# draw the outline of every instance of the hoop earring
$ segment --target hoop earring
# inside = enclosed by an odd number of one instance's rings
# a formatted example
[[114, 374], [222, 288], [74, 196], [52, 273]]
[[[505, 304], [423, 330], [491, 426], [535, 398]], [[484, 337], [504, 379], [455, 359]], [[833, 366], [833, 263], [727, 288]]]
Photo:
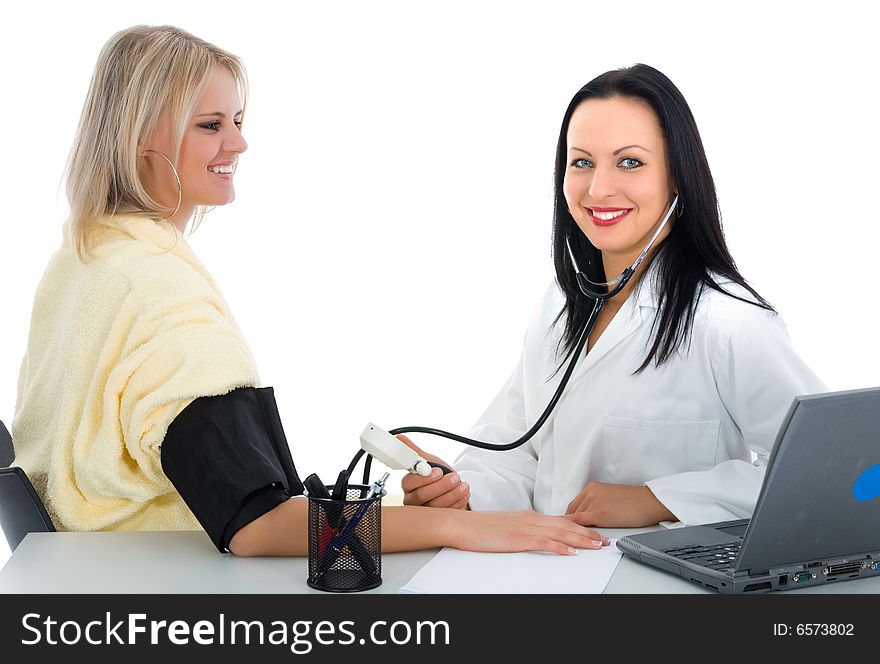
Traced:
[[178, 199], [177, 204], [173, 212], [165, 217], [162, 218], [169, 219], [176, 215], [180, 208], [182, 203], [182, 185], [176, 168], [169, 158], [166, 155], [159, 151], [151, 149], [146, 149], [143, 153], [151, 152], [155, 153], [162, 157], [168, 164], [171, 168], [175, 178], [178, 190]]

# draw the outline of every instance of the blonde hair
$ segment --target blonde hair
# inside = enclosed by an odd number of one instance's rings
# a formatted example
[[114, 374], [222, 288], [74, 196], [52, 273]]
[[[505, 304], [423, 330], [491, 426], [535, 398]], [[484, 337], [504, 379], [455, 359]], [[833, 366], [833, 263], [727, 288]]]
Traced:
[[[231, 73], [237, 84], [244, 109], [247, 99], [247, 74], [239, 58], [180, 29], [170, 26], [151, 26], [139, 25], [121, 31], [112, 36], [102, 50], [96, 64], [66, 168], [66, 190], [70, 211], [65, 234], [83, 261], [91, 249], [90, 236], [100, 218], [119, 213], [154, 219], [164, 218], [170, 212], [148, 194], [139, 178], [138, 150], [140, 143], [154, 131], [163, 112], [169, 111], [172, 129], [170, 160], [176, 163], [184, 133], [199, 98], [216, 68], [223, 68]], [[199, 205], [194, 213], [194, 224], [198, 225], [206, 210]]]

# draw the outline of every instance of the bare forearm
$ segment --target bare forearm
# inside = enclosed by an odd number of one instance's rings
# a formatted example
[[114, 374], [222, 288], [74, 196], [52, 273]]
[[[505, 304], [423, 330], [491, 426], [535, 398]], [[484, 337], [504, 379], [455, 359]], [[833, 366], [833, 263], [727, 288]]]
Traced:
[[247, 557], [256, 556], [302, 556], [308, 553], [307, 531], [308, 527], [308, 500], [300, 498], [293, 498], [284, 502], [239, 530], [230, 541], [229, 548], [234, 555]]
[[[291, 499], [281, 504], [241, 529], [231, 540], [230, 549], [236, 556], [300, 556], [308, 554], [307, 532], [308, 526], [308, 501], [303, 499]], [[454, 510], [420, 507], [393, 507], [382, 508], [382, 543], [384, 552], [408, 551], [455, 545]]]
[[389, 506], [382, 509], [382, 547], [385, 552], [409, 551], [459, 545], [456, 539], [456, 525], [463, 515], [460, 511], [451, 509], [408, 506]]
[[[475, 551], [546, 551], [572, 555], [579, 549], [596, 549], [608, 544], [608, 540], [594, 531], [582, 526], [588, 522], [587, 513], [572, 514], [568, 517], [548, 516], [529, 510], [514, 512], [472, 512], [459, 509], [407, 506], [382, 508], [382, 535], [383, 551], [392, 552], [425, 549], [446, 546]], [[230, 542], [230, 550], [237, 556], [298, 556], [307, 554], [308, 500], [299, 498], [286, 501], [241, 529]]]

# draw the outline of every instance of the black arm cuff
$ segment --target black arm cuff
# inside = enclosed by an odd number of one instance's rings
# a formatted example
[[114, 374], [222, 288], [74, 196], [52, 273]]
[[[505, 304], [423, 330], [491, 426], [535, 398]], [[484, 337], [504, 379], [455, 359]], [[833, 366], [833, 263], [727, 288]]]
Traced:
[[190, 403], [169, 426], [160, 452], [163, 470], [219, 550], [227, 552], [229, 542], [238, 530], [294, 495], [302, 494], [304, 489], [296, 471], [282, 427], [272, 388], [248, 388], [237, 389], [225, 395], [199, 398]]

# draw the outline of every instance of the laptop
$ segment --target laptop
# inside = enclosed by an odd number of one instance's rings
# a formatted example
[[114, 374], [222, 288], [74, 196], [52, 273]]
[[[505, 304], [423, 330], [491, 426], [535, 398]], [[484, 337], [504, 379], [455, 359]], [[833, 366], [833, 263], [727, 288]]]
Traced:
[[761, 593], [827, 584], [880, 575], [880, 387], [795, 397], [776, 438], [752, 518], [643, 533], [620, 538], [616, 545], [626, 556], [723, 593]]

